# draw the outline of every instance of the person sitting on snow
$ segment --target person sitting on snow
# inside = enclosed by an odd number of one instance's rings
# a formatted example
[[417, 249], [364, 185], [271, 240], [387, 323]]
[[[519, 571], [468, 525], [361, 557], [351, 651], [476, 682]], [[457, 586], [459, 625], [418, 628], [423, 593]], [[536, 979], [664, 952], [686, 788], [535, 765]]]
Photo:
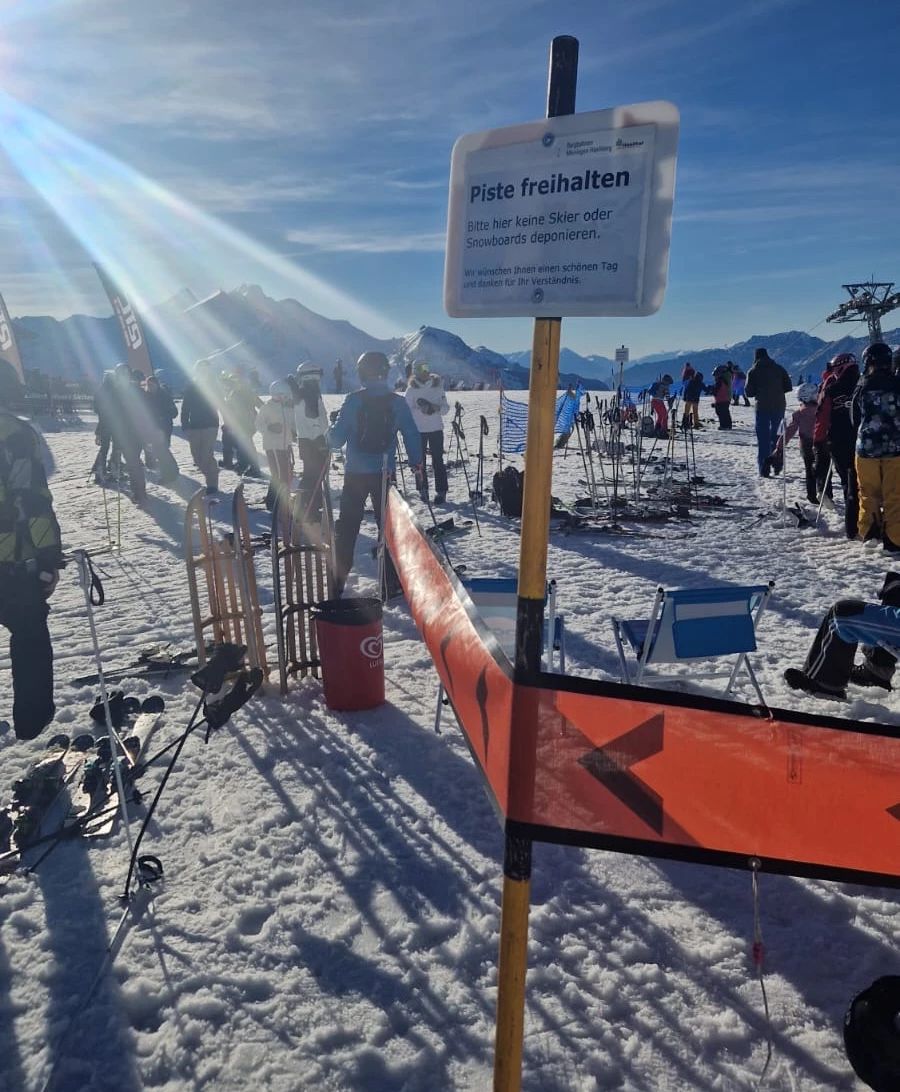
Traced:
[[[900, 652], [900, 573], [887, 573], [879, 595], [880, 605], [850, 599], [838, 601], [829, 609], [820, 625], [802, 669], [789, 668], [784, 673], [784, 679], [790, 687], [821, 698], [844, 699], [848, 683], [891, 691], [891, 682]], [[855, 666], [854, 661], [859, 643], [864, 647], [863, 663]]]

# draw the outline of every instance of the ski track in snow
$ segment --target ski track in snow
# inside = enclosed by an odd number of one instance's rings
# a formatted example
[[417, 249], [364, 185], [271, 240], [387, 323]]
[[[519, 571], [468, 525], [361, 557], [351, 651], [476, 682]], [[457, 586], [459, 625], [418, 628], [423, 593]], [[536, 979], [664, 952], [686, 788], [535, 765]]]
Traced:
[[[102, 962], [119, 917], [128, 851], [120, 825], [110, 840], [62, 843], [33, 875], [14, 876], [0, 895], [0, 1089], [41, 1089], [52, 1071], [55, 1090], [400, 1090], [487, 1089], [491, 1081], [503, 838], [461, 734], [448, 712], [441, 736], [432, 732], [437, 677], [403, 602], [385, 609], [386, 706], [371, 712], [337, 715], [326, 708], [318, 681], [295, 682], [284, 701], [272, 685], [208, 741], [192, 736], [170, 781], [142, 848], [163, 860], [166, 879], [147, 908], [129, 923], [111, 971]], [[535, 845], [523, 1086], [527, 1090], [755, 1089], [767, 1053], [762, 998], [751, 960], [752, 906], [749, 874], [558, 846]], [[648, 529], [659, 538], [552, 533], [547, 572], [559, 580], [570, 673], [613, 678], [617, 666], [608, 615], [645, 616], [658, 582], [670, 587], [775, 579], [775, 596], [760, 629], [759, 679], [771, 704], [861, 719], [895, 720], [900, 699], [857, 690], [849, 703], [815, 702], [786, 688], [780, 673], [803, 660], [824, 608], [843, 596], [874, 599], [888, 565], [882, 555], [845, 542], [835, 513], [826, 515], [826, 529], [798, 531], [780, 522], [781, 480], [756, 477], [751, 410], [740, 408], [730, 435], [708, 430], [696, 436], [697, 469], [732, 506]], [[765, 875], [759, 882], [774, 1054], [763, 1088], [792, 1091], [860, 1088], [843, 1054], [840, 1023], [851, 996], [881, 974], [897, 971], [893, 929], [900, 896], [894, 891]], [[161, 640], [192, 644], [181, 536], [185, 502], [200, 483], [178, 432], [172, 446], [184, 474], [176, 490], [150, 482], [146, 511], [121, 500], [123, 552], [95, 559], [108, 596], [96, 616], [107, 668], [130, 661], [141, 648]], [[102, 491], [84, 483], [95, 450], [90, 421], [84, 429], [47, 434], [57, 467], [51, 483], [67, 548], [101, 546], [106, 537]], [[81, 591], [71, 565], [52, 600], [59, 731], [83, 730], [95, 689], [66, 682], [95, 669]], [[518, 567], [518, 532], [491, 503], [481, 511], [482, 530], [447, 539], [449, 555], [472, 575], [513, 575]], [[154, 746], [175, 738], [197, 699], [186, 675], [124, 683], [130, 694], [164, 693], [168, 706]], [[489, 450], [497, 449], [497, 394], [458, 394], [473, 456], [480, 412], [490, 421]], [[554, 492], [567, 501], [584, 494], [584, 470], [575, 447], [555, 455]], [[348, 594], [374, 592], [374, 523], [364, 523]], [[17, 742], [10, 732], [0, 738], [4, 792], [44, 744]], [[799, 448], [788, 447], [788, 499], [803, 499]], [[460, 469], [451, 469], [450, 512], [465, 519], [466, 484]], [[264, 483], [247, 483], [253, 528], [265, 527]], [[0, 671], [0, 716], [10, 714], [9, 664], [4, 643]], [[263, 607], [271, 605], [271, 576], [266, 552], [257, 555]], [[151, 794], [163, 771], [156, 767], [140, 783]], [[236, 477], [223, 471], [222, 489], [234, 488]], [[109, 491], [110, 518], [117, 519], [116, 493]]]

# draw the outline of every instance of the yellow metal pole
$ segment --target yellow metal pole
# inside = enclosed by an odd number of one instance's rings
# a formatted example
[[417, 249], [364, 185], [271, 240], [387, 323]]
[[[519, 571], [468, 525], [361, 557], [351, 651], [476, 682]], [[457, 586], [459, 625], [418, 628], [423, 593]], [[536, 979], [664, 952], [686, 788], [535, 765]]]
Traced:
[[[551, 496], [555, 411], [558, 383], [561, 318], [535, 319], [530, 371], [518, 591], [515, 660], [515, 679], [521, 683], [540, 670]], [[501, 918], [494, 1076], [494, 1092], [519, 1092], [521, 1085], [531, 867], [531, 841], [506, 830]], [[509, 782], [520, 800], [533, 789], [537, 707], [517, 686], [513, 702]], [[574, 113], [578, 50], [577, 39], [558, 36], [551, 44], [549, 72], [547, 117]]]

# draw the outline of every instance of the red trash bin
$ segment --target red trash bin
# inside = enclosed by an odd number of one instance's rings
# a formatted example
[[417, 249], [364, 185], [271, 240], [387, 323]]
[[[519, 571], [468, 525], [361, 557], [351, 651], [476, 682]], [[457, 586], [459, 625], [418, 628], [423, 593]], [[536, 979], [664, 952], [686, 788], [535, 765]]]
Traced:
[[313, 609], [319, 653], [322, 667], [325, 702], [330, 709], [341, 711], [363, 710], [376, 707], [385, 701], [382, 623], [382, 602], [375, 598], [325, 600]]

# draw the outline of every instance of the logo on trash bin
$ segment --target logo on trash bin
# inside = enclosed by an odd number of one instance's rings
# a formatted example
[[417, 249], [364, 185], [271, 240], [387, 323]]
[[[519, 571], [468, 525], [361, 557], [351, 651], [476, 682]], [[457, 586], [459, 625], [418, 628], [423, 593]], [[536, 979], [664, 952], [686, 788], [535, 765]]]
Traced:
[[359, 647], [362, 654], [371, 660], [381, 660], [383, 653], [383, 640], [381, 635], [374, 635], [366, 637], [362, 640]]

